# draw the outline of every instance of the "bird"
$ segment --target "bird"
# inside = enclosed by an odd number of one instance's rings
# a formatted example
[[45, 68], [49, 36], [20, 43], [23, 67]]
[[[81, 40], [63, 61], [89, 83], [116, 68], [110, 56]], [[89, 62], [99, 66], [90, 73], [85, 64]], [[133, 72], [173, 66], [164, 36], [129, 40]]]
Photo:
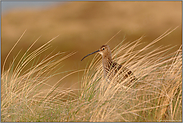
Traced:
[[[104, 78], [107, 78], [108, 81], [110, 81], [116, 76], [120, 82], [124, 81], [125, 79], [130, 78], [130, 81], [128, 82], [133, 82], [133, 81], [138, 79], [133, 75], [132, 71], [127, 68], [128, 67], [122, 66], [123, 65], [117, 63], [112, 60], [111, 51], [109, 45], [102, 45], [98, 50], [91, 53], [85, 56], [81, 59], [81, 61], [90, 55], [97, 53], [101, 54], [102, 58], [102, 62], [103, 68]], [[126, 83], [126, 85], [129, 85], [129, 83]]]

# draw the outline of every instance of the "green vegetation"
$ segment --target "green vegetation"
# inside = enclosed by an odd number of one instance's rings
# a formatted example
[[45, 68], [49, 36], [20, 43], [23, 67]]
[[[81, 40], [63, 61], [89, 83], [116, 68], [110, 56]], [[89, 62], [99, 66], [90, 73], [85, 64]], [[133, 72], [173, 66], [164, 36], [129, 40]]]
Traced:
[[[155, 43], [156, 43], [173, 31], [169, 30], [141, 49], [136, 49], [136, 47], [142, 44], [141, 42], [142, 38], [139, 39], [130, 43], [123, 43], [123, 41], [112, 50], [114, 60], [126, 66], [133, 71], [133, 72], [138, 79], [134, 83], [129, 86], [124, 86], [123, 82], [119, 83], [115, 83], [117, 78], [114, 78], [109, 84], [103, 76], [102, 66], [99, 55], [95, 55], [88, 67], [84, 70], [71, 71], [62, 77], [53, 85], [48, 84], [48, 81], [54, 76], [64, 73], [62, 72], [58, 72], [58, 67], [66, 58], [71, 57], [74, 53], [67, 54], [63, 53], [49, 54], [42, 59], [39, 59], [41, 54], [45, 52], [49, 49], [51, 40], [34, 51], [30, 52], [30, 50], [38, 40], [36, 40], [24, 54], [19, 58], [20, 52], [16, 55], [9, 66], [9, 69], [5, 70], [4, 67], [9, 56], [22, 37], [23, 34], [8, 54], [3, 64], [1, 78], [1, 118], [3, 122], [59, 122], [76, 121], [105, 122], [113, 122], [134, 121], [138, 122], [142, 121], [146, 122], [149, 121], [153, 122], [160, 121], [164, 122], [167, 121], [173, 121], [182, 122], [182, 54], [181, 47], [175, 52], [171, 53], [167, 52], [173, 47], [153, 47]], [[84, 71], [81, 81], [81, 88], [75, 93], [76, 90], [68, 89], [63, 90], [58, 88], [63, 79], [71, 75], [83, 71]], [[44, 86], [48, 87], [46, 89], [42, 87]]]

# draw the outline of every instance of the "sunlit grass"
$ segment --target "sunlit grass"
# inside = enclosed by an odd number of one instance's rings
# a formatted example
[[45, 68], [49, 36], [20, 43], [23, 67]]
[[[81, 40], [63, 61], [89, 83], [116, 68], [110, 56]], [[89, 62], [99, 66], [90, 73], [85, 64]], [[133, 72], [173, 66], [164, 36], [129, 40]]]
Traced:
[[[20, 52], [14, 57], [7, 70], [5, 70], [6, 61], [9, 57], [20, 41], [25, 32], [24, 32], [20, 38], [13, 47], [10, 51], [6, 58], [2, 67], [1, 82], [1, 115], [2, 121], [10, 121], [8, 122], [15, 121], [35, 121], [38, 111], [46, 108], [44, 104], [56, 102], [53, 100], [58, 97], [63, 97], [69, 93], [73, 94], [72, 93], [71, 89], [59, 91], [58, 87], [64, 78], [72, 74], [78, 72], [76, 71], [72, 72], [68, 72], [68, 74], [58, 80], [53, 86], [48, 83], [53, 77], [62, 73], [58, 71], [60, 67], [59, 66], [63, 60], [73, 55], [74, 53], [67, 54], [63, 52], [54, 54], [52, 52], [44, 57], [43, 59], [40, 59], [41, 55], [49, 49], [51, 45], [50, 44], [56, 37], [52, 39], [46, 43], [35, 50], [30, 52], [30, 50], [38, 40], [35, 41], [23, 55], [20, 55]], [[46, 88], [47, 89], [43, 89], [43, 87]]]
[[[102, 69], [102, 65], [98, 59], [99, 54], [91, 63], [88, 69], [83, 77], [83, 89], [81, 96], [85, 103], [88, 102], [88, 104], [85, 109], [85, 111], [89, 110], [89, 114], [88, 117], [89, 121], [109, 122], [136, 121], [136, 122], [143, 121], [149, 121], [153, 122], [160, 121], [181, 121], [182, 111], [182, 73], [182, 56], [181, 47], [175, 53], [171, 53], [167, 52], [173, 47], [159, 47], [154, 48], [153, 45], [171, 32], [169, 29], [168, 31], [153, 41], [148, 45], [141, 49], [133, 51], [137, 45], [141, 45], [140, 42], [142, 38], [138, 40], [131, 43], [125, 44], [119, 44], [113, 51], [113, 57], [118, 63], [122, 63], [134, 72], [135, 76], [139, 79], [127, 87], [124, 87], [123, 82], [114, 84], [118, 78], [114, 78], [109, 84], [104, 78], [100, 78], [103, 76]], [[116, 58], [115, 56], [122, 51], [123, 54]], [[87, 115], [87, 112], [83, 113]]]
[[[130, 43], [123, 43], [123, 41], [112, 50], [113, 58], [116, 62], [120, 63], [130, 69], [138, 79], [128, 86], [124, 86], [124, 82], [129, 80], [127, 79], [120, 83], [115, 83], [120, 78], [114, 77], [110, 83], [103, 78], [103, 73], [100, 54], [96, 55], [84, 71], [81, 81], [81, 87], [78, 91], [78, 94], [74, 93], [75, 90], [70, 89], [60, 90], [58, 87], [63, 79], [83, 70], [71, 71], [53, 85], [49, 85], [47, 81], [56, 75], [60, 74], [57, 67], [61, 62], [75, 53], [71, 53], [65, 56], [64, 53], [51, 54], [40, 60], [36, 60], [41, 54], [48, 49], [52, 40], [42, 46], [36, 50], [29, 53], [29, 50], [19, 59], [14, 58], [8, 70], [2, 69], [2, 75], [1, 79], [2, 83], [1, 102], [1, 117], [3, 122], [19, 121], [26, 122], [30, 121], [39, 122], [39, 121], [46, 122], [82, 121], [99, 122], [117, 122], [132, 121], [140, 122], [173, 121], [182, 122], [182, 46], [175, 53], [169, 53], [169, 50], [173, 48], [172, 46], [168, 46], [154, 47], [155, 42], [156, 43], [169, 34], [174, 30], [169, 30], [163, 34], [146, 46], [141, 49], [137, 49], [143, 39], [143, 36], [137, 40]], [[30, 63], [32, 64], [29, 69], [23, 70]], [[49, 89], [42, 89], [42, 86], [47, 86]], [[16, 59], [18, 62], [15, 63]], [[9, 52], [11, 53], [13, 49]]]

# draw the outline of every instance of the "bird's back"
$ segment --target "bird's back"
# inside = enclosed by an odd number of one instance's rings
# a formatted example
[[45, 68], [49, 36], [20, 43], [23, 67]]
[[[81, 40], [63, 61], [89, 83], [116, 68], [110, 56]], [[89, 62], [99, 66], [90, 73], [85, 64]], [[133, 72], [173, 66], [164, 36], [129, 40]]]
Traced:
[[136, 81], [136, 77], [133, 75], [132, 71], [125, 67], [115, 62], [111, 62], [113, 61], [109, 62], [107, 63], [109, 64], [103, 64], [104, 72], [104, 76], [110, 81], [117, 78], [117, 81], [120, 82], [124, 81], [124, 80], [129, 78], [129, 80], [128, 80], [130, 83], [134, 81], [135, 79]]

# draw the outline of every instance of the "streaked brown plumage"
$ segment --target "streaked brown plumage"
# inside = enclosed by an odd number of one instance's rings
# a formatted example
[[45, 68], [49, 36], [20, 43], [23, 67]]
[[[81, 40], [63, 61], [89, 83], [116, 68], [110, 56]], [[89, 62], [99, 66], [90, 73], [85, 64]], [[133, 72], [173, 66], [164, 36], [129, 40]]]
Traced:
[[98, 52], [99, 53], [102, 55], [102, 62], [103, 66], [104, 76], [106, 78], [110, 81], [112, 80], [115, 75], [118, 79], [118, 81], [122, 81], [126, 79], [126, 78], [130, 78], [130, 82], [134, 81], [136, 79], [132, 72], [133, 71], [131, 71], [127, 68], [117, 63], [112, 61], [111, 52], [111, 51], [108, 45], [102, 45], [99, 50], [96, 51], [89, 54], [84, 57], [83, 57], [81, 61], [85, 58], [90, 55]]

